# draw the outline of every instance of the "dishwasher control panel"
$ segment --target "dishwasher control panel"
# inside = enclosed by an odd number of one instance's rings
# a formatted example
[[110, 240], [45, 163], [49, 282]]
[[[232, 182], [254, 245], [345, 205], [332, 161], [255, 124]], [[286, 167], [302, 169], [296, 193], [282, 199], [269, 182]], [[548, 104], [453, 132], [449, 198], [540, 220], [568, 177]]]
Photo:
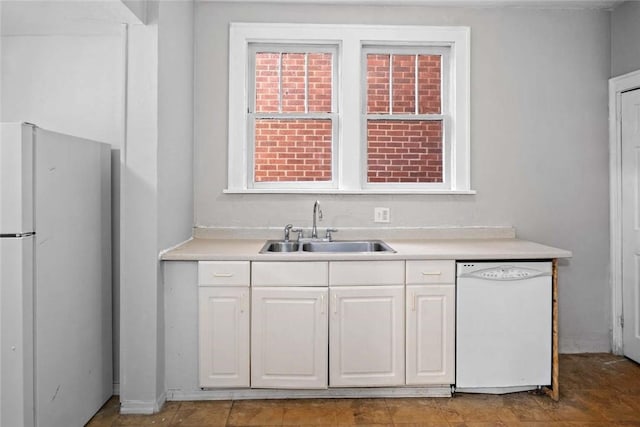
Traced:
[[[550, 269], [544, 268], [530, 268], [521, 265], [515, 266], [506, 264], [492, 265], [488, 266], [481, 263], [458, 263], [458, 277], [473, 277], [488, 280], [504, 281], [517, 280], [524, 280], [536, 277], [552, 275]], [[544, 263], [539, 265], [546, 266]]]

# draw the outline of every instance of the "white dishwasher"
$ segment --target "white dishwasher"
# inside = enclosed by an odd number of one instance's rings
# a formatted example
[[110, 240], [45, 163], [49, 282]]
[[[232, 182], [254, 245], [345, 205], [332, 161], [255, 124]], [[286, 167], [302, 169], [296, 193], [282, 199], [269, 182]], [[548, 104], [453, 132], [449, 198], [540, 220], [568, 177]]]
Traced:
[[456, 392], [505, 393], [534, 389], [551, 383], [552, 343], [552, 262], [457, 262], [456, 303]]

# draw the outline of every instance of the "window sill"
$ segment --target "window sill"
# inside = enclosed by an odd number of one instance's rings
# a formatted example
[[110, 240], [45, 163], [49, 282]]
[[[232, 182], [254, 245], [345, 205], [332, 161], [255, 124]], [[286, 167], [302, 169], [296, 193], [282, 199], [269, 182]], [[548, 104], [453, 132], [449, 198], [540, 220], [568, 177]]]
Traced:
[[430, 190], [402, 189], [385, 189], [363, 190], [349, 190], [327, 189], [238, 189], [224, 189], [223, 194], [324, 194], [347, 195], [427, 195], [476, 195], [476, 190]]

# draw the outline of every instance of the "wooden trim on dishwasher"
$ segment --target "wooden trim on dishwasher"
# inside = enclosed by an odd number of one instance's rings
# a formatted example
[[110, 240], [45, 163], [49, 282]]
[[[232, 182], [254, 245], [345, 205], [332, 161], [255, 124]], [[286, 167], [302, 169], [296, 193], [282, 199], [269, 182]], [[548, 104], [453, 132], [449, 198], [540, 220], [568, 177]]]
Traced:
[[552, 382], [551, 387], [544, 387], [544, 392], [555, 401], [559, 401], [559, 362], [558, 339], [558, 260], [553, 258], [552, 263]]

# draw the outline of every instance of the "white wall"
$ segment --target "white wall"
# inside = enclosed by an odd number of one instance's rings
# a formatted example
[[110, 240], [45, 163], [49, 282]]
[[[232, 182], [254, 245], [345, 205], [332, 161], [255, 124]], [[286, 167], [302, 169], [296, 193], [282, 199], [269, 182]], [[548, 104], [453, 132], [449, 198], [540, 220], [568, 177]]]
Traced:
[[44, 128], [109, 143], [116, 148], [120, 148], [122, 137], [123, 109], [123, 47], [119, 27], [115, 25], [115, 31], [111, 34], [83, 36], [79, 35], [2, 35], [2, 42], [2, 95], [2, 121], [28, 121]]
[[228, 98], [227, 91], [228, 24], [233, 21], [254, 22], [460, 25], [471, 26], [471, 144], [472, 184], [477, 196], [344, 196], [320, 196], [325, 216], [324, 227], [371, 226], [374, 206], [390, 206], [392, 226], [515, 225], [520, 237], [571, 250], [575, 256], [560, 265], [560, 351], [609, 351], [608, 216], [607, 84], [610, 71], [610, 43], [609, 12], [593, 10], [546, 10], [503, 8], [498, 9], [259, 4], [196, 3], [195, 100], [195, 213], [197, 226], [282, 226], [287, 223], [310, 227], [313, 195], [223, 195], [226, 184]]
[[160, 251], [190, 238], [193, 221], [192, 141], [193, 107], [193, 42], [192, 37], [193, 3], [181, 1], [161, 1], [148, 3], [146, 26], [136, 25], [129, 29], [127, 120], [126, 144], [123, 148], [123, 160], [121, 306], [121, 412], [126, 413], [149, 413], [158, 411], [165, 399], [165, 345], [164, 334], [165, 310], [162, 274], [158, 255]]
[[162, 309], [158, 297], [158, 263], [157, 259], [158, 231], [158, 73], [158, 44], [157, 3], [148, 9], [148, 25], [131, 25], [128, 34], [127, 107], [126, 137], [122, 155], [121, 245], [120, 344], [120, 398], [122, 411], [149, 413], [158, 410], [164, 400], [157, 391], [163, 378], [159, 376], [159, 350], [162, 341], [158, 336], [158, 325], [162, 324]]
[[99, 32], [94, 28], [90, 34], [85, 34], [85, 28], [79, 29], [50, 22], [48, 29], [29, 25], [18, 25], [14, 16], [20, 5], [14, 3], [11, 16], [3, 15], [2, 35], [0, 39], [1, 73], [0, 121], [25, 121], [33, 123], [43, 128], [108, 143], [112, 145], [112, 213], [113, 247], [114, 347], [114, 383], [118, 382], [118, 345], [119, 281], [120, 173], [120, 153], [124, 132], [124, 57], [123, 28], [119, 23], [101, 24]]
[[611, 33], [612, 37], [611, 54], [611, 76], [613, 77], [628, 73], [633, 71], [640, 70], [640, 1], [626, 1], [612, 11], [611, 18]]

